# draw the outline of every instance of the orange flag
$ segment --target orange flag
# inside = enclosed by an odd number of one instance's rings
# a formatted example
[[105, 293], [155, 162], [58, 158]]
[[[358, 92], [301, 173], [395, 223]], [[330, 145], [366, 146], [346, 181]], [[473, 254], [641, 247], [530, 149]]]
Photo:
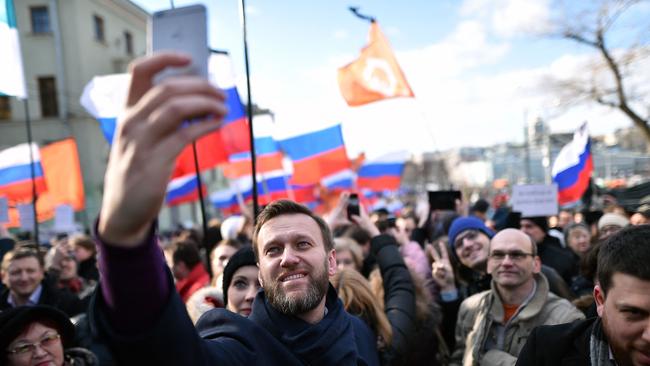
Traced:
[[338, 74], [339, 87], [344, 98], [349, 106], [357, 106], [388, 98], [401, 97], [415, 97], [391, 49], [387, 40], [379, 28], [377, 22], [372, 21], [369, 36], [369, 44], [363, 49], [358, 59], [339, 69]]
[[53, 218], [56, 206], [63, 204], [69, 204], [76, 212], [85, 209], [85, 200], [83, 183], [78, 154], [77, 145], [74, 138], [68, 138], [45, 146], [40, 149], [41, 161], [48, 190], [39, 196], [37, 202], [37, 209], [39, 221], [45, 221]]

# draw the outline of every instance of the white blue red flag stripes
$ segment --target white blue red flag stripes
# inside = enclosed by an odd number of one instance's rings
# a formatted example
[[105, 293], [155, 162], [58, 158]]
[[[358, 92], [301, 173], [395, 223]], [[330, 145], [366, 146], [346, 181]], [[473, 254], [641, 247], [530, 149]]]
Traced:
[[[171, 206], [178, 205], [183, 203], [196, 202], [199, 198], [199, 193], [198, 189], [199, 185], [197, 177], [195, 174], [191, 174], [181, 177], [173, 178], [168, 184], [166, 195], [166, 205]], [[205, 192], [205, 186], [203, 186], [203, 192]]]
[[585, 121], [574, 134], [572, 141], [563, 147], [553, 164], [552, 171], [553, 180], [558, 186], [558, 201], [560, 205], [566, 205], [579, 201], [586, 190], [587, 190], [593, 169], [593, 158], [590, 150], [591, 144], [587, 124]]
[[1, 62], [0, 73], [0, 95], [7, 95], [25, 99], [27, 95], [22, 63], [21, 51], [18, 31], [16, 27], [15, 9], [12, 0], [0, 0], [0, 58]]
[[292, 184], [301, 185], [306, 185], [319, 183], [323, 178], [350, 168], [351, 164], [347, 155], [343, 139], [340, 125], [336, 125], [325, 129], [293, 137], [279, 141], [280, 145], [285, 152], [291, 159], [293, 163], [293, 169]]
[[34, 164], [34, 171], [36, 188], [37, 194], [45, 190], [46, 186], [42, 166], [40, 160], [40, 155], [38, 146], [34, 143], [30, 144], [25, 143], [0, 151], [0, 196], [5, 196], [11, 201], [27, 201], [33, 199], [32, 190], [33, 192], [30, 159], [30, 148]]
[[[229, 155], [243, 152], [250, 151], [250, 145], [247, 119], [236, 88], [232, 69], [227, 55], [212, 55], [210, 61], [210, 79], [223, 89], [227, 96], [228, 115], [224, 119], [222, 126], [219, 130], [203, 137], [197, 141], [196, 145], [199, 157], [199, 170], [212, 169], [218, 164], [226, 162]], [[96, 77], [87, 84], [79, 101], [89, 113], [99, 121], [101, 130], [108, 142], [112, 143], [118, 120], [118, 116], [124, 109], [130, 76], [126, 74], [116, 74]], [[186, 175], [194, 172], [194, 159], [191, 146], [187, 146], [177, 159], [177, 165], [172, 176], [176, 177]]]
[[358, 172], [358, 185], [360, 189], [367, 189], [378, 192], [385, 191], [396, 191], [400, 186], [402, 173], [408, 154], [404, 152], [399, 152], [386, 155], [371, 161], [365, 162], [360, 168]]

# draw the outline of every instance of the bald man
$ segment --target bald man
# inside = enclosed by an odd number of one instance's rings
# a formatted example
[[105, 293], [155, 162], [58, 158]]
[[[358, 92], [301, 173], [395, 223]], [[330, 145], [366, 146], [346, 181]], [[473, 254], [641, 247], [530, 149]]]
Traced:
[[451, 365], [514, 365], [520, 352], [533, 328], [538, 326], [567, 323], [585, 317], [571, 303], [549, 292], [549, 285], [544, 275], [540, 273], [541, 265], [536, 245], [524, 232], [514, 229], [506, 229], [495, 235], [490, 242], [488, 253], [487, 268], [492, 277], [491, 289], [469, 297], [461, 304], [456, 327], [456, 347], [452, 355]]

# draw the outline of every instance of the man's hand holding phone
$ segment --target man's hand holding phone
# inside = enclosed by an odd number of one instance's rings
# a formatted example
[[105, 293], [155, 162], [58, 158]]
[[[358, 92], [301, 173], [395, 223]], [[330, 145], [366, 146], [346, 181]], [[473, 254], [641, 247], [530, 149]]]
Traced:
[[[153, 77], [167, 67], [187, 66], [192, 60], [186, 55], [175, 53], [161, 53], [135, 61], [131, 67], [132, 76], [125, 110], [118, 125], [111, 150], [105, 178], [103, 199], [97, 233], [105, 242], [132, 248], [144, 240], [164, 201], [167, 183], [174, 167], [176, 157], [188, 143], [219, 128], [221, 121], [227, 112], [224, 93], [210, 84], [206, 79], [191, 76], [170, 78], [154, 86]], [[212, 116], [209, 120], [179, 128], [185, 120], [204, 115]]]

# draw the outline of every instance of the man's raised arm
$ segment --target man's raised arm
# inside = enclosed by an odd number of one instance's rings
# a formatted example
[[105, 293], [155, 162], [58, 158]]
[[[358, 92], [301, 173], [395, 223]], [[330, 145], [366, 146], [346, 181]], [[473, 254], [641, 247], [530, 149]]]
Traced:
[[[185, 66], [191, 62], [187, 56], [173, 53], [161, 53], [156, 55], [139, 59], [131, 67], [131, 80], [125, 110], [120, 118], [111, 150], [105, 178], [103, 200], [96, 230], [100, 245], [101, 291], [107, 313], [113, 327], [118, 333], [135, 334], [153, 325], [165, 304], [171, 290], [165, 271], [161, 250], [157, 247], [154, 232], [154, 224], [165, 197], [166, 187], [174, 167], [176, 157], [188, 143], [217, 129], [227, 111], [224, 103], [225, 95], [206, 80], [196, 77], [184, 77], [170, 78], [157, 85], [153, 85], [153, 77], [165, 68]], [[204, 120], [184, 126], [182, 122], [204, 116], [210, 116]]]

